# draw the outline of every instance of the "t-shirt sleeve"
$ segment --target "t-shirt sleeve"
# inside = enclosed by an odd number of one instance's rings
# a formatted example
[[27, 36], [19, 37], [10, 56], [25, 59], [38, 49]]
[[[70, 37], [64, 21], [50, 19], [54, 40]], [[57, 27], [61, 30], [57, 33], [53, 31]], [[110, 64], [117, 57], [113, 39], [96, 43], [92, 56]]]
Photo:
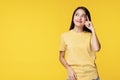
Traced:
[[59, 51], [65, 51], [66, 47], [65, 41], [63, 36], [61, 34], [60, 41], [60, 46]]

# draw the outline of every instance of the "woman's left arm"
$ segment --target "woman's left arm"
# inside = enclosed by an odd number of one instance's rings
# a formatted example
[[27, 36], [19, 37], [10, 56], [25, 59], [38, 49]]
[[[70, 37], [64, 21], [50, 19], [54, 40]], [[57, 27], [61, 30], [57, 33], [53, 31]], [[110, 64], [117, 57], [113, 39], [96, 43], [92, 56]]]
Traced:
[[102, 48], [101, 47], [100, 43], [98, 39], [95, 31], [93, 25], [91, 21], [90, 22], [87, 16], [87, 22], [86, 20], [85, 25], [90, 31], [91, 29], [92, 34], [91, 39], [91, 46], [94, 51], [98, 51]]
[[100, 43], [97, 37], [96, 33], [94, 29], [92, 29], [91, 32], [92, 32], [91, 41], [91, 46], [94, 51], [99, 51], [101, 47]]

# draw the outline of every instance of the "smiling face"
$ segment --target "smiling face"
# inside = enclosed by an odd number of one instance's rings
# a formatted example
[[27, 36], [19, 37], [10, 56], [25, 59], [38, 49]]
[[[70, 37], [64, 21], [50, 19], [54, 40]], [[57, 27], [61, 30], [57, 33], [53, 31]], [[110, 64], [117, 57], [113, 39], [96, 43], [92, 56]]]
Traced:
[[75, 13], [73, 20], [74, 23], [76, 27], [82, 27], [82, 29], [86, 21], [86, 14], [84, 10], [80, 9], [78, 9]]

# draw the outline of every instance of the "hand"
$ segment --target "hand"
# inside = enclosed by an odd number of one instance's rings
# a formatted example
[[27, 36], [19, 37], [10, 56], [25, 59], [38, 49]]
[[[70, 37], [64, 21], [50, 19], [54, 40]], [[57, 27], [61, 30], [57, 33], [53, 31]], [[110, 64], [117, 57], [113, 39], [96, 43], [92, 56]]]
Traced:
[[77, 78], [75, 77], [77, 77], [75, 73], [74, 72], [70, 66], [68, 69], [68, 80], [77, 80]]
[[87, 22], [86, 20], [85, 25], [89, 30], [93, 31], [94, 29], [94, 28], [92, 23], [89, 19], [87, 15]]

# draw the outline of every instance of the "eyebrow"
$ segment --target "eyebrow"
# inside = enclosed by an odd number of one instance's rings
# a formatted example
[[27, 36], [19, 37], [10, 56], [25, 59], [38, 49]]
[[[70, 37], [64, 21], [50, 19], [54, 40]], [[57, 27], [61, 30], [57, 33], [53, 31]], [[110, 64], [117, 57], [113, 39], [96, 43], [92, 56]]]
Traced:
[[86, 14], [81, 14], [84, 15], [86, 16]]

